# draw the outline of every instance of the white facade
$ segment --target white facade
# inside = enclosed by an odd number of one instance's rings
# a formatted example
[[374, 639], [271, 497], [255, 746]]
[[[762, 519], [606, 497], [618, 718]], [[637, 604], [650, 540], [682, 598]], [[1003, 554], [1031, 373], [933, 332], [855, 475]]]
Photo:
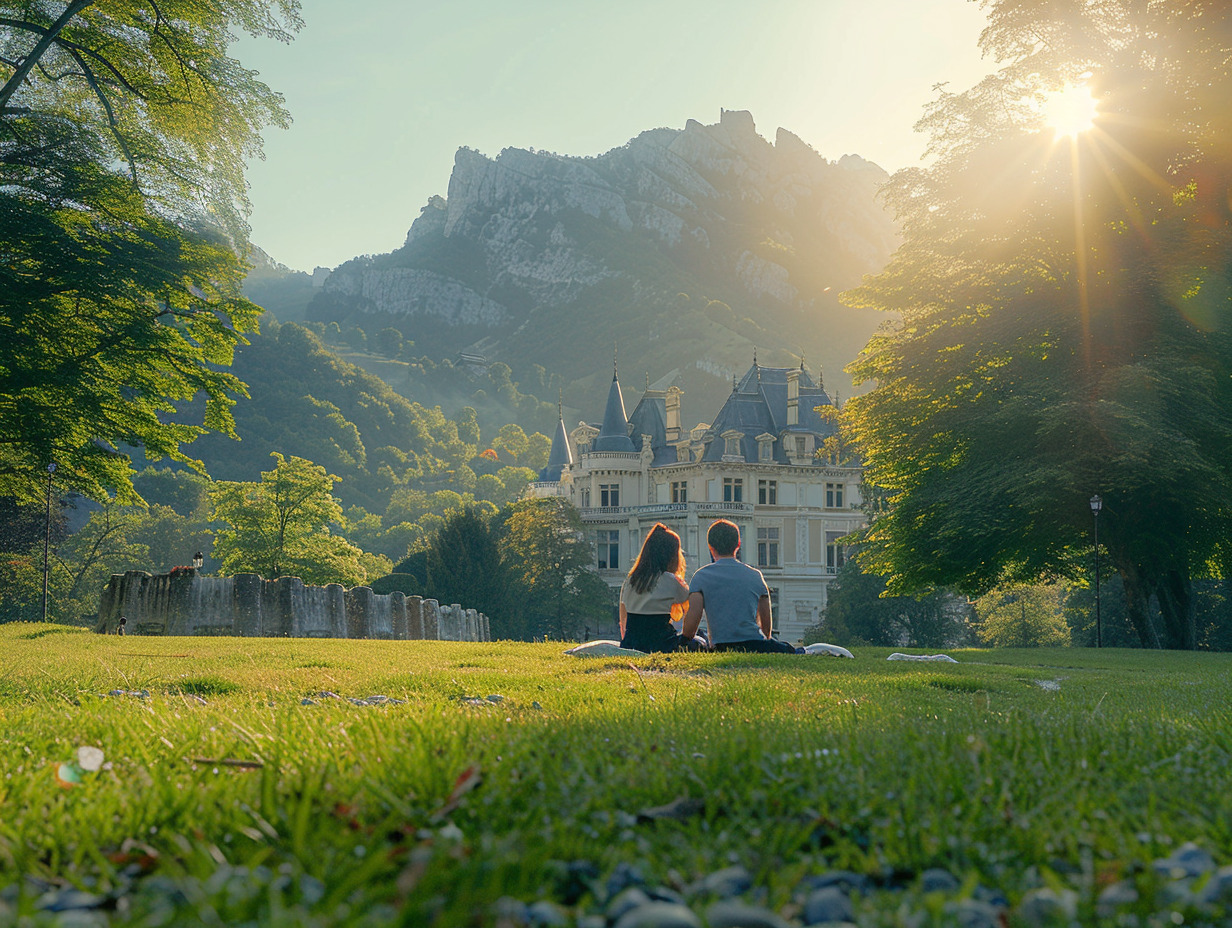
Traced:
[[[808, 626], [816, 624], [826, 601], [826, 588], [845, 560], [846, 548], [838, 541], [863, 525], [860, 467], [825, 464], [815, 452], [826, 437], [820, 418], [773, 408], [781, 394], [802, 407], [825, 396], [820, 387], [801, 392], [794, 384], [796, 372], [755, 367], [734, 392], [713, 425], [702, 423], [687, 431], [679, 428], [679, 390], [647, 391], [627, 428], [647, 427], [649, 431], [630, 436], [640, 452], [591, 450], [600, 430], [582, 423], [568, 435], [570, 461], [563, 461], [558, 480], [542, 480], [528, 489], [535, 496], [563, 496], [580, 510], [597, 550], [596, 568], [613, 589], [618, 589], [651, 527], [659, 520], [681, 536], [689, 574], [709, 560], [705, 531], [716, 518], [734, 521], [741, 531], [741, 559], [762, 571], [771, 590], [776, 636], [794, 644]], [[759, 402], [770, 419], [756, 422]], [[732, 401], [739, 398], [747, 411], [738, 415]], [[733, 422], [733, 428], [723, 428], [724, 418]], [[760, 390], [763, 375], [770, 388]]]

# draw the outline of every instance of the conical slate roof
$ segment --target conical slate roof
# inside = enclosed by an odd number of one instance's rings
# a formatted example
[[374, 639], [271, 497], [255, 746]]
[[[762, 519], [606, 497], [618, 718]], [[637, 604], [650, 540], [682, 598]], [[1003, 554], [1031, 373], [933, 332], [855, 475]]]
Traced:
[[614, 368], [613, 378], [609, 392], [603, 422], [599, 433], [592, 446], [595, 452], [616, 452], [637, 453], [628, 434], [628, 421], [617, 374]]
[[544, 482], [555, 482], [559, 481], [564, 467], [573, 463], [573, 458], [562, 413], [553, 438], [546, 467], [539, 474], [539, 481]]

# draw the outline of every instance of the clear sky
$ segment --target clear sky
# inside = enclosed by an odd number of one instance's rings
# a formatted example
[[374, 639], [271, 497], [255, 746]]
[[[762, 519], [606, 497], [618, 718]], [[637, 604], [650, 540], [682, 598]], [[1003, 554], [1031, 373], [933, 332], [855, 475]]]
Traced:
[[492, 156], [512, 145], [586, 156], [617, 147], [644, 129], [717, 121], [721, 108], [751, 110], [760, 133], [772, 140], [779, 125], [791, 130], [829, 159], [856, 152], [890, 170], [918, 162], [926, 140], [911, 129], [940, 81], [962, 90], [993, 68], [975, 44], [985, 16], [971, 0], [367, 0], [303, 0], [305, 28], [291, 45], [244, 40], [234, 53], [285, 98], [295, 123], [290, 130], [265, 132], [266, 160], [250, 165], [252, 240], [281, 262], [302, 270], [396, 249], [429, 196], [446, 193], [455, 150], [464, 144]]

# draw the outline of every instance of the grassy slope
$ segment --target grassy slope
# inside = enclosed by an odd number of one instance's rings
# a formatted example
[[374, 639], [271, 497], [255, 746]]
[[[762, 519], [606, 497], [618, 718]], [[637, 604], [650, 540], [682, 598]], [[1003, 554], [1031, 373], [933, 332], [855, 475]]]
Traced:
[[[652, 883], [682, 885], [735, 861], [747, 866], [771, 906], [791, 913], [792, 889], [805, 874], [845, 866], [893, 883], [936, 865], [1018, 899], [1042, 867], [1080, 892], [1086, 914], [1099, 887], [1193, 839], [1225, 863], [1232, 859], [1231, 655], [1075, 651], [956, 652], [961, 664], [886, 663], [886, 649], [863, 649], [855, 660], [698, 655], [628, 661], [561, 657], [559, 644], [116, 638], [45, 626], [0, 626], [0, 888], [24, 875], [124, 891], [119, 920], [137, 922], [175, 902], [184, 910], [212, 908], [225, 923], [256, 917], [264, 924], [378, 923], [487, 922], [497, 897], [557, 898], [570, 895], [559, 862], [591, 861], [603, 881], [621, 861], [636, 862]], [[100, 746], [113, 766], [69, 791], [56, 787], [53, 768], [83, 744]], [[681, 820], [638, 825], [629, 814], [682, 796], [704, 800], [704, 812]], [[330, 698], [302, 707], [300, 699], [322, 690], [360, 697], [378, 693], [407, 700], [405, 705], [362, 707]], [[477, 765], [483, 783], [448, 806], [458, 775]], [[194, 758], [254, 760], [260, 769], [230, 768]], [[150, 691], [149, 699], [100, 697], [113, 688]], [[497, 704], [473, 706], [458, 697], [504, 695]], [[864, 902], [889, 920], [898, 901]], [[28, 890], [17, 905], [29, 911], [37, 894]], [[261, 865], [271, 870], [235, 873], [227, 867]], [[1059, 692], [1042, 689], [1039, 680], [1059, 680]]]

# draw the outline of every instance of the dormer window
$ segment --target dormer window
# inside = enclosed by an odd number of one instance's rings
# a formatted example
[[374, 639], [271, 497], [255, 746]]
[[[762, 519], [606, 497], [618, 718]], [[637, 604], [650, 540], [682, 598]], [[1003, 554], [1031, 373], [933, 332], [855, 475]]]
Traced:
[[758, 443], [758, 460], [761, 462], [772, 462], [774, 458], [774, 436], [768, 433], [764, 433], [757, 436], [756, 440]]
[[743, 433], [738, 430], [730, 429], [721, 434], [724, 441], [724, 451], [723, 456], [724, 460], [743, 460], [742, 445]]

